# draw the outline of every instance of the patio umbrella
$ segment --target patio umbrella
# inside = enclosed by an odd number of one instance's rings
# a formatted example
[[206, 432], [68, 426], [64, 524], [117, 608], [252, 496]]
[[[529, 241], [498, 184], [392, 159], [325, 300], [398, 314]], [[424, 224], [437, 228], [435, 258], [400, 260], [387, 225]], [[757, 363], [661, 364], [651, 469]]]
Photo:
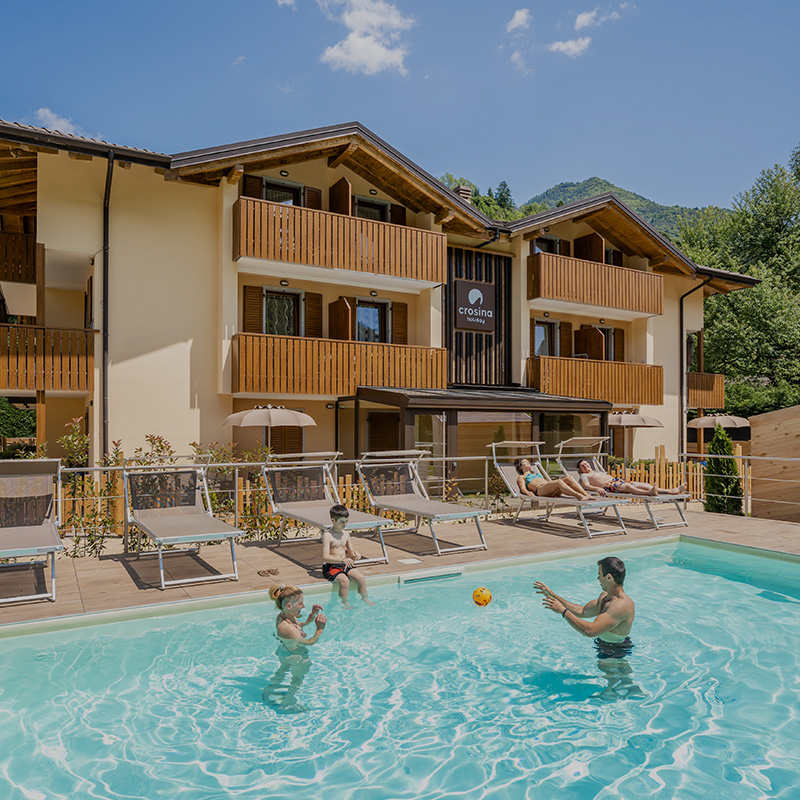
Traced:
[[259, 406], [229, 415], [223, 422], [223, 426], [256, 427], [264, 427], [293, 426], [301, 427], [316, 426], [316, 422], [310, 415], [280, 406], [274, 407], [270, 405], [264, 407]]
[[727, 428], [740, 428], [749, 427], [750, 423], [748, 419], [724, 414], [712, 414], [705, 416], [696, 418], [687, 423], [687, 426], [693, 428], [712, 428], [718, 425]]
[[633, 413], [622, 412], [609, 414], [608, 421], [609, 426], [616, 427], [628, 427], [632, 428], [641, 427], [664, 427], [662, 422], [655, 418]]

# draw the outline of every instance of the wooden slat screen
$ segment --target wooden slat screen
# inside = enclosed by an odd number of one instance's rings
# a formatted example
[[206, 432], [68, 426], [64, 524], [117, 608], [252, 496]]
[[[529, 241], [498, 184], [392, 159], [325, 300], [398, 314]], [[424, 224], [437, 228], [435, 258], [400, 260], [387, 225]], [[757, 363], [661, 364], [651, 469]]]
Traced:
[[62, 391], [93, 392], [94, 364], [94, 332], [80, 329], [59, 329], [17, 325], [0, 325], [0, 390], [11, 389], [34, 391]]
[[575, 258], [601, 263], [605, 262], [605, 252], [604, 241], [602, 237], [595, 233], [591, 233], [584, 236], [577, 238], [573, 241], [573, 251]]
[[264, 328], [263, 319], [263, 286], [251, 286], [249, 285], [244, 287], [243, 312], [243, 323], [242, 328], [244, 332], [255, 333], [263, 333]]
[[322, 338], [322, 333], [323, 297], [320, 293], [305, 292], [305, 306], [304, 335], [309, 337]]
[[638, 270], [601, 264], [570, 257], [544, 253], [528, 256], [528, 299], [544, 298], [637, 312], [646, 315], [661, 315], [663, 311], [663, 276]]
[[36, 236], [18, 233], [0, 233], [0, 280], [12, 282], [36, 283]]
[[288, 206], [242, 197], [234, 204], [234, 258], [249, 257], [361, 272], [438, 283], [446, 281], [446, 235], [415, 228], [292, 206]]
[[336, 395], [353, 395], [358, 386], [410, 387], [419, 388], [446, 388], [446, 353], [445, 349], [414, 346], [251, 334], [240, 333], [234, 336], [235, 367], [234, 378], [236, 392]]
[[725, 404], [725, 396], [724, 375], [711, 373], [687, 372], [688, 407], [694, 409], [700, 408], [707, 409], [723, 409]]
[[581, 359], [546, 357], [530, 357], [527, 363], [528, 385], [548, 394], [580, 398], [603, 400], [616, 404], [627, 405], [641, 404], [650, 405], [661, 405], [663, 401], [663, 370], [661, 366]]
[[408, 344], [408, 304], [399, 302], [393, 302], [391, 308], [392, 331], [391, 336], [393, 344]]

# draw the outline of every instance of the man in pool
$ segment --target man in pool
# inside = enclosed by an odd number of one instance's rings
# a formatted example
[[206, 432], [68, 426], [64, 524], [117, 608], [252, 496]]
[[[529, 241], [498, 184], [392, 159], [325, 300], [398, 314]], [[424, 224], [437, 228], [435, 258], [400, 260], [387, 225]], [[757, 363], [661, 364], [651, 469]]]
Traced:
[[[583, 635], [594, 639], [599, 659], [611, 658], [620, 659], [630, 654], [633, 644], [629, 637], [635, 615], [634, 602], [626, 594], [623, 588], [625, 576], [625, 565], [621, 559], [611, 556], [598, 561], [598, 578], [602, 591], [598, 598], [583, 605], [571, 602], [556, 594], [540, 581], [534, 583], [535, 591], [543, 595], [543, 605], [566, 620], [570, 626]], [[585, 618], [595, 617], [591, 622]]]

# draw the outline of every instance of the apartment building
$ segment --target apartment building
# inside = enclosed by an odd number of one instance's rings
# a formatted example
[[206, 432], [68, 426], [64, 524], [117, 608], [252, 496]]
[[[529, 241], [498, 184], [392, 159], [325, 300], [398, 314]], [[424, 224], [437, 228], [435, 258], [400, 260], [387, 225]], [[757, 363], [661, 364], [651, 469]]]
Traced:
[[[263, 439], [280, 452], [338, 449], [351, 457], [364, 450], [427, 445], [440, 454], [483, 456], [492, 439], [542, 439], [551, 444], [569, 435], [606, 434], [609, 410], [637, 410], [662, 420], [664, 429], [630, 432], [624, 445], [631, 455], [649, 456], [658, 442], [673, 456], [681, 449], [686, 409], [724, 406], [724, 377], [702, 373], [703, 298], [753, 285], [754, 279], [698, 266], [612, 195], [605, 195], [511, 223], [495, 222], [360, 124], [352, 123], [171, 155], [96, 141], [14, 123], [0, 123], [0, 285], [7, 308], [0, 329], [0, 394], [37, 408], [37, 437], [54, 453], [67, 421], [82, 416], [95, 460], [117, 439], [129, 453], [149, 434], [163, 435], [182, 453], [194, 442], [234, 442], [244, 451]], [[268, 403], [304, 410], [318, 422], [315, 428], [254, 429], [222, 427], [227, 414]], [[698, 332], [696, 358], [686, 355], [687, 332]]]

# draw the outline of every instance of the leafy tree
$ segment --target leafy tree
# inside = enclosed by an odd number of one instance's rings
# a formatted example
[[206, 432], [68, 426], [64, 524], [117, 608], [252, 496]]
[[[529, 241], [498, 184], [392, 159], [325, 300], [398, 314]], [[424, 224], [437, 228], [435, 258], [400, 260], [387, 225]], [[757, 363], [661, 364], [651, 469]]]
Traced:
[[720, 425], [716, 425], [714, 435], [708, 447], [709, 456], [705, 470], [705, 491], [706, 497], [704, 506], [706, 511], [735, 515], [742, 515], [742, 487], [736, 460], [732, 458], [733, 448], [731, 439]]
[[797, 181], [800, 182], [800, 144], [792, 151], [789, 162], [789, 166], [792, 173]]

